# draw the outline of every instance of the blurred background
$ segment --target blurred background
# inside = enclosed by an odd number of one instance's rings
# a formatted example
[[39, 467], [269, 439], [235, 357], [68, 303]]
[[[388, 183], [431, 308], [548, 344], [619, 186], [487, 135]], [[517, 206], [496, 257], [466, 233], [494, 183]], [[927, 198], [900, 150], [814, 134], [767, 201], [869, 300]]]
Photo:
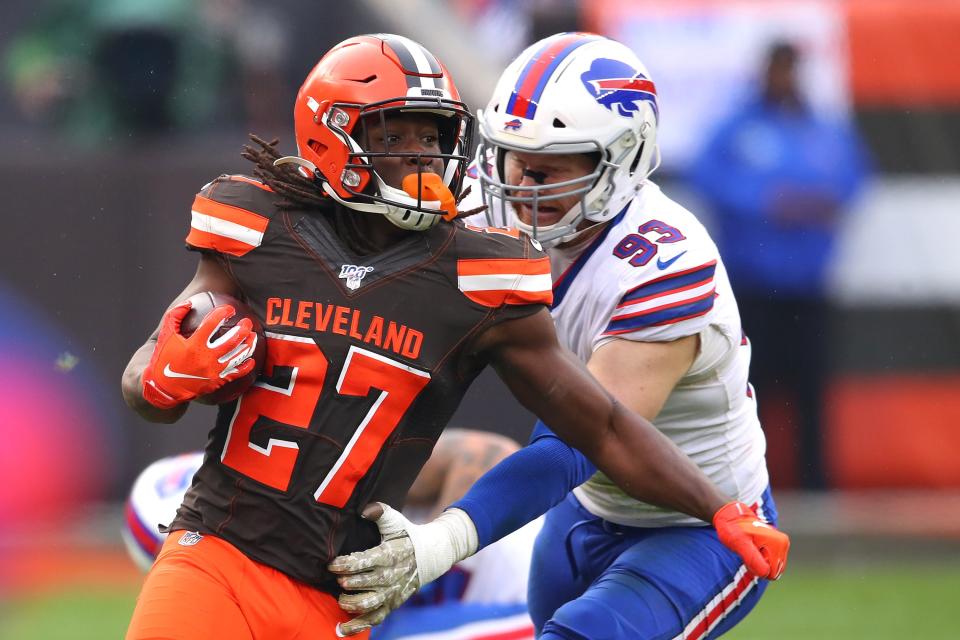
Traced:
[[[124, 407], [119, 388], [120, 372], [195, 269], [195, 257], [182, 249], [193, 194], [216, 175], [247, 170], [238, 152], [251, 131], [292, 150], [292, 103], [302, 78], [330, 46], [355, 34], [390, 30], [420, 41], [446, 63], [470, 107], [482, 107], [502, 68], [529, 43], [557, 31], [590, 30], [618, 39], [635, 49], [658, 83], [662, 164], [653, 179], [710, 226], [725, 257], [754, 351], [753, 375], [768, 441], [768, 460], [785, 527], [795, 538], [792, 569], [730, 638], [956, 638], [951, 610], [960, 594], [960, 178], [960, 0], [673, 0], [497, 0], [328, 2], [319, 0], [8, 0], [0, 30], [0, 189], [4, 195], [0, 274], [0, 639], [121, 637], [141, 579], [119, 542], [123, 502], [135, 476], [154, 459], [202, 447], [214, 409], [194, 406], [177, 425], [148, 425]], [[453, 424], [499, 431], [525, 442], [533, 421], [488, 374], [481, 377]]]

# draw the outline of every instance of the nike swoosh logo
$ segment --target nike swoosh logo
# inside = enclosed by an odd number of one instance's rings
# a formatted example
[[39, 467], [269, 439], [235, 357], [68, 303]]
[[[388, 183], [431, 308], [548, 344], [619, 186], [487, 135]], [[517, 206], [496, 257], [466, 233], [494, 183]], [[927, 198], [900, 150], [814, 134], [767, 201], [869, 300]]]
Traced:
[[207, 380], [208, 378], [200, 376], [193, 375], [181, 373], [174, 371], [170, 368], [169, 363], [164, 367], [163, 373], [166, 377], [175, 378], [183, 378], [203, 380]]
[[752, 526], [759, 528], [772, 528], [770, 529], [774, 528], [768, 524], [758, 521], [752, 521]]
[[673, 264], [677, 260], [687, 252], [686, 250], [682, 252], [665, 261], [659, 258], [658, 257], [657, 264], [658, 269], [663, 270], [667, 268]]

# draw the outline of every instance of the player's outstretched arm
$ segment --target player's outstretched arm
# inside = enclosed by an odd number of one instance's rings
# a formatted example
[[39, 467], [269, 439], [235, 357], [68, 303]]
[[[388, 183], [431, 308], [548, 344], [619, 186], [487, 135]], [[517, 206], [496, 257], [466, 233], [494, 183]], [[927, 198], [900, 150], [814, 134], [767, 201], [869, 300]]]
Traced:
[[[740, 556], [754, 576], [776, 579], [783, 572], [789, 543], [788, 537], [760, 520], [748, 505], [728, 500], [680, 450], [648, 422], [613, 399], [574, 356], [559, 346], [550, 316], [546, 312], [503, 323], [487, 331], [476, 344], [476, 354], [490, 362], [522, 403], [552, 425], [564, 440], [584, 453], [626, 492], [642, 501], [663, 505], [713, 523], [722, 542]], [[349, 635], [379, 623], [417, 589], [447, 571], [454, 563], [476, 552], [480, 542], [477, 528], [467, 512], [453, 507], [425, 526], [412, 524], [397, 512], [379, 503], [364, 516], [376, 520], [384, 542], [374, 549], [337, 558], [328, 566], [348, 592], [340, 596], [341, 607], [358, 616], [342, 626], [342, 632]], [[647, 354], [647, 362], [673, 363], [673, 377], [681, 375], [693, 344], [677, 343], [676, 348], [689, 354]], [[652, 390], [653, 400], [627, 399], [636, 408], [656, 414], [670, 386], [669, 381]], [[598, 372], [608, 373], [626, 353], [610, 350], [594, 365]], [[571, 472], [558, 474], [559, 483], [584, 476], [573, 450], [573, 459], [565, 464]], [[506, 460], [496, 470], [533, 451], [551, 440], [543, 437]]]
[[[535, 428], [528, 445], [508, 458], [475, 482], [463, 498], [451, 505], [466, 512], [476, 527], [480, 549], [514, 531], [542, 514], [561, 501], [572, 489], [586, 481], [597, 469], [583, 454], [560, 439], [541, 420]], [[588, 370], [616, 399], [647, 420], [655, 418], [678, 381], [691, 367], [699, 347], [699, 337], [694, 335], [667, 342], [641, 342], [621, 339], [607, 342], [596, 351], [587, 365]]]
[[[478, 357], [490, 362], [522, 403], [556, 428], [561, 437], [579, 450], [631, 495], [643, 501], [664, 505], [713, 523], [723, 543], [740, 555], [754, 575], [775, 579], [783, 571], [789, 542], [787, 536], [761, 522], [747, 505], [729, 501], [689, 459], [647, 421], [616, 402], [571, 354], [559, 346], [550, 316], [545, 311], [523, 319], [505, 322], [485, 332], [474, 346]], [[480, 543], [476, 525], [465, 511], [454, 507], [426, 525], [414, 525], [388, 507], [379, 505], [366, 516], [375, 519], [385, 542], [373, 549], [336, 558], [329, 567], [347, 592], [340, 596], [341, 607], [358, 616], [342, 626], [342, 633], [353, 634], [379, 623], [417, 589], [476, 551]], [[558, 475], [560, 483], [584, 474], [574, 458], [565, 465], [571, 470]], [[550, 441], [544, 437], [507, 459], [500, 467]], [[655, 412], [662, 399], [645, 408]]]
[[625, 491], [636, 499], [670, 508], [710, 522], [713, 516], [729, 499], [720, 492], [693, 462], [647, 420], [632, 412], [614, 399], [572, 354], [560, 346], [549, 313], [544, 312], [494, 326], [478, 340], [477, 349], [488, 356], [488, 360], [521, 403], [535, 413], [565, 441], [580, 451]]
[[144, 397], [144, 373], [150, 365], [158, 344], [158, 340], [165, 324], [172, 320], [171, 314], [178, 315], [182, 312], [178, 308], [184, 301], [194, 294], [205, 291], [211, 291], [237, 296], [238, 292], [236, 284], [226, 269], [216, 257], [208, 254], [201, 254], [196, 273], [191, 281], [168, 307], [160, 324], [147, 340], [133, 355], [122, 376], [122, 393], [127, 404], [143, 418], [151, 422], [164, 423], [175, 423], [186, 411], [188, 403], [162, 403], [168, 406], [158, 406]]
[[[590, 370], [624, 403], [617, 402], [582, 369], [572, 355], [557, 347], [552, 326], [530, 330], [537, 338], [518, 342], [514, 330], [532, 318], [501, 324], [508, 334], [491, 361], [520, 400], [552, 426], [562, 439], [581, 451], [624, 491], [639, 500], [664, 506], [713, 523], [722, 543], [739, 555], [752, 575], [776, 580], [785, 568], [789, 545], [789, 536], [762, 521], [751, 507], [724, 496], [691, 460], [649, 422], [626, 407], [654, 416], [659, 412], [667, 395], [692, 362], [697, 345], [688, 338], [671, 343], [649, 344], [616, 341], [599, 348], [589, 363]], [[643, 380], [640, 395], [631, 381]], [[564, 361], [573, 362], [573, 367], [564, 367]]]

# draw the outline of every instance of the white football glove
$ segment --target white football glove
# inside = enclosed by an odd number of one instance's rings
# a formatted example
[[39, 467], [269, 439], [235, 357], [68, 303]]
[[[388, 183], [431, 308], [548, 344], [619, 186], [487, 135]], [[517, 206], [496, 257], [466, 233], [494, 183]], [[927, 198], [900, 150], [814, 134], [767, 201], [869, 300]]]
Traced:
[[358, 616], [336, 628], [338, 635], [345, 636], [356, 634], [382, 622], [389, 613], [400, 606], [419, 588], [446, 573], [453, 565], [475, 553], [478, 546], [478, 537], [475, 525], [464, 510], [449, 509], [432, 522], [422, 525], [415, 525], [397, 511], [382, 503], [374, 503], [382, 507], [382, 514], [375, 520], [382, 538], [381, 544], [371, 549], [335, 558], [327, 567], [331, 572], [338, 575], [338, 582], [343, 589], [354, 592], [341, 594], [338, 601], [342, 609]]

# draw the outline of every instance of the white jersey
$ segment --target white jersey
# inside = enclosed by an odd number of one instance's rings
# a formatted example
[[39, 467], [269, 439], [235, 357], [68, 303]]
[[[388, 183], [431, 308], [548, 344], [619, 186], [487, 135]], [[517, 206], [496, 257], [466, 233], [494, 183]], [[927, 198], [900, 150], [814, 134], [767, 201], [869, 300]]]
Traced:
[[470, 576], [461, 599], [463, 603], [497, 604], [519, 604], [526, 603], [528, 578], [534, 543], [542, 525], [543, 517], [529, 523], [455, 565]]
[[[664, 195], [658, 186], [648, 180], [632, 202], [591, 241], [577, 249], [575, 255], [554, 248], [549, 251], [555, 269], [553, 314], [560, 341], [586, 363], [598, 347], [616, 339], [661, 342], [699, 334], [701, 346], [692, 366], [675, 387], [654, 422], [725, 494], [749, 504], [756, 504], [769, 483], [765, 460], [765, 439], [758, 420], [754, 393], [748, 382], [750, 345], [743, 333], [736, 302], [718, 250], [701, 223], [691, 213]], [[573, 491], [584, 507], [597, 516], [619, 524], [642, 527], [704, 524], [695, 518], [632, 499], [600, 472]]]

